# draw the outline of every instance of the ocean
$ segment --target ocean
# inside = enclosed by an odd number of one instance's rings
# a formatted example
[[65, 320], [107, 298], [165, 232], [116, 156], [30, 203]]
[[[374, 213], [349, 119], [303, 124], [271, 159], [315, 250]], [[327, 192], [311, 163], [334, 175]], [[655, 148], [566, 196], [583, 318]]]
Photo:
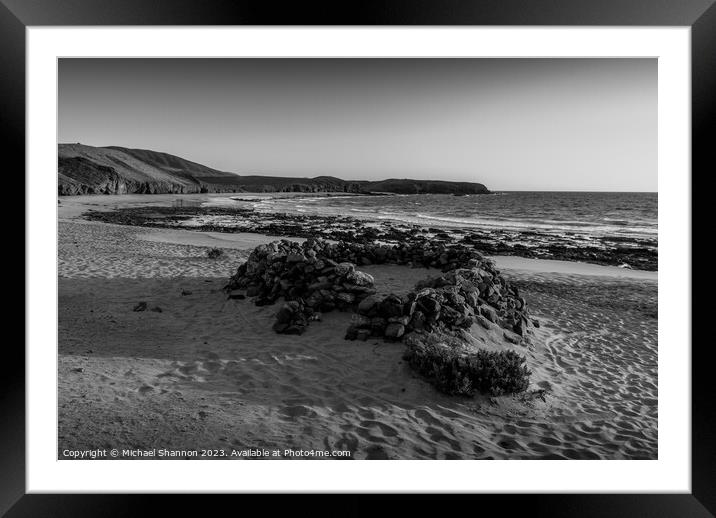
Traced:
[[349, 216], [369, 220], [390, 220], [428, 227], [526, 231], [562, 234], [566, 236], [577, 234], [599, 237], [619, 237], [640, 238], [651, 241], [657, 238], [657, 193], [552, 192], [499, 192], [494, 194], [457, 196], [443, 195], [332, 196], [269, 198], [252, 204], [256, 211], [302, 213], [321, 215]]
[[[249, 209], [268, 218], [273, 214], [300, 224], [315, 216], [325, 223], [335, 216], [336, 221], [350, 218], [362, 221], [367, 225], [419, 227], [434, 233], [446, 234], [458, 241], [467, 239], [486, 254], [559, 259], [609, 264], [628, 268], [658, 270], [658, 193], [606, 192], [522, 192], [511, 191], [482, 195], [375, 195], [371, 196], [328, 194], [297, 195], [284, 193], [253, 195], [248, 193], [215, 200], [218, 205]], [[224, 228], [232, 228], [243, 220], [222, 216], [196, 219], [194, 225], [212, 223]]]

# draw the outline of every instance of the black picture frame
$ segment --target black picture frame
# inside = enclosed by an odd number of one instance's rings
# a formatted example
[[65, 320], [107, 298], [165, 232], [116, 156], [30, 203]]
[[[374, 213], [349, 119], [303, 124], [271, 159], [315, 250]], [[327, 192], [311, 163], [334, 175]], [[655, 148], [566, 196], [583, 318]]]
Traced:
[[[685, 26], [691, 27], [692, 61], [692, 179], [707, 178], [716, 159], [713, 142], [709, 138], [716, 116], [716, 0], [495, 0], [485, 1], [441, 0], [367, 1], [355, 3], [303, 2], [280, 8], [269, 2], [241, 2], [226, 0], [0, 0], [0, 122], [5, 134], [2, 141], [4, 158], [11, 161], [5, 171], [25, 171], [25, 29], [29, 26], [148, 25], [422, 25]], [[502, 513], [516, 510], [552, 516], [712, 516], [716, 511], [716, 407], [713, 403], [711, 340], [692, 343], [692, 494], [479, 496], [499, 505]], [[0, 513], [9, 517], [32, 516], [120, 515], [146, 507], [146, 495], [25, 495], [25, 357], [21, 348], [4, 345], [5, 360], [10, 366], [1, 377], [0, 401], [2, 421], [0, 428]], [[341, 505], [342, 515], [362, 515], [375, 506], [353, 497]], [[705, 307], [693, 304], [692, 323], [706, 320]], [[424, 508], [425, 503], [418, 499], [413, 502]], [[183, 497], [174, 501], [185, 507]], [[460, 506], [461, 498], [449, 504]], [[692, 210], [693, 221], [701, 220]]]

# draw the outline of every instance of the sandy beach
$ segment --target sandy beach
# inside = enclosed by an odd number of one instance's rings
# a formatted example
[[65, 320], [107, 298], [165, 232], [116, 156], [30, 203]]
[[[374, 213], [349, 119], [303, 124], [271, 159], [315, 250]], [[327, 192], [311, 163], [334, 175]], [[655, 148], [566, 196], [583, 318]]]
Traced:
[[[58, 280], [59, 286], [59, 451], [100, 448], [344, 450], [354, 459], [648, 459], [657, 458], [657, 273], [601, 266], [515, 258], [496, 258], [498, 267], [520, 290], [540, 324], [531, 347], [519, 347], [532, 371], [531, 390], [543, 390], [544, 399], [524, 396], [460, 397], [442, 395], [403, 362], [404, 345], [372, 338], [365, 342], [345, 341], [343, 335], [352, 315], [334, 310], [300, 336], [277, 335], [270, 328], [278, 306], [256, 306], [249, 300], [228, 300], [222, 288], [255, 246], [276, 238], [254, 234], [216, 234], [177, 230], [130, 227], [82, 220], [83, 198], [62, 198], [59, 208]], [[439, 271], [391, 265], [369, 265], [359, 269], [373, 275], [380, 292], [406, 293], [420, 280]], [[217, 260], [205, 255], [212, 246], [224, 251]], [[113, 202], [96, 197], [91, 202], [106, 206]], [[166, 202], [147, 196], [138, 202]], [[145, 301], [146, 311], [132, 310]]]

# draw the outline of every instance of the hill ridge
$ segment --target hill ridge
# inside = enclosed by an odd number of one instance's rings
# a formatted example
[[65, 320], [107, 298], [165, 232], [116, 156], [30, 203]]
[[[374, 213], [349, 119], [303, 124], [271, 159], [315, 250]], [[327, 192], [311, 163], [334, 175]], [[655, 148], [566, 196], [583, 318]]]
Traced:
[[483, 194], [489, 192], [483, 184], [471, 182], [455, 182], [440, 180], [389, 179], [377, 181], [345, 180], [327, 175], [301, 178], [259, 175], [255, 174], [243, 175], [222, 171], [173, 155], [159, 151], [112, 146], [98, 147], [79, 144], [62, 144], [58, 145], [58, 195], [100, 194], [122, 194], [143, 193], [148, 194], [171, 193], [230, 192], [342, 192], [362, 194], [381, 192], [404, 194], [428, 193], [451, 194]]

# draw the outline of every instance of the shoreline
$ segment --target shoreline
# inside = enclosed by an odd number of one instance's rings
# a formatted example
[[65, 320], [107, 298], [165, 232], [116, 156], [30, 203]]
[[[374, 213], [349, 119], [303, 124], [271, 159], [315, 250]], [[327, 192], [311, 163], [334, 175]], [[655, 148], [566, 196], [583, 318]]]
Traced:
[[[586, 276], [598, 276], [641, 279], [657, 281], [658, 277], [658, 271], [635, 270], [611, 266], [569, 261], [527, 258], [516, 256], [487, 256], [495, 261], [497, 266], [501, 270], [528, 273], [544, 273], [567, 274]], [[199, 246], [213, 246], [230, 249], [243, 250], [280, 239], [275, 236], [252, 233], [234, 233], [204, 232], [180, 229], [161, 229], [161, 232], [147, 233], [141, 233], [137, 235], [137, 239], [164, 243]], [[302, 242], [306, 239], [286, 237], [291, 241]]]
[[[404, 243], [419, 241], [440, 241], [446, 244], [463, 244], [473, 247], [488, 256], [510, 256], [531, 259], [543, 259], [612, 266], [625, 266], [633, 270], [656, 271], [658, 263], [658, 251], [643, 248], [636, 242], [632, 246], [622, 238], [605, 238], [588, 246], [575, 244], [565, 238], [529, 231], [523, 232], [433, 227], [404, 223], [392, 220], [362, 220], [352, 216], [333, 217], [302, 213], [294, 214], [259, 211], [253, 208], [230, 206], [166, 206], [177, 197], [173, 195], [153, 195], [151, 201], [136, 195], [122, 200], [76, 199], [59, 207], [62, 215], [131, 226], [193, 230], [208, 234], [248, 233], [280, 237], [303, 238], [318, 237], [334, 241]], [[189, 201], [206, 201], [206, 195]], [[222, 197], [236, 203], [229, 195]]]

